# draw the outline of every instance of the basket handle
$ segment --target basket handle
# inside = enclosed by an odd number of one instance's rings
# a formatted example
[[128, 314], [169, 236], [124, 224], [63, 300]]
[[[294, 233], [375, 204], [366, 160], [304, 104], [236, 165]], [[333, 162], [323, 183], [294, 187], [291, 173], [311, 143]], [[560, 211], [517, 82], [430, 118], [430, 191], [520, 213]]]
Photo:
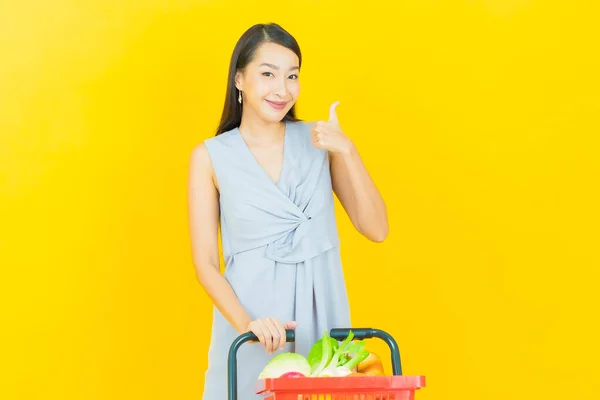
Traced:
[[[237, 353], [242, 344], [251, 341], [258, 341], [257, 336], [252, 332], [247, 332], [242, 334], [236, 338], [230, 347], [228, 358], [227, 373], [228, 371], [228, 400], [237, 400]], [[286, 330], [286, 342], [295, 342], [295, 334], [294, 330]]]
[[[355, 340], [359, 340], [370, 339], [375, 337], [381, 339], [387, 343], [391, 352], [391, 356], [393, 375], [402, 375], [400, 356], [398, 345], [392, 336], [386, 332], [378, 329], [366, 328], [336, 328], [330, 330], [330, 336], [339, 341], [346, 339], [350, 332], [353, 332]], [[237, 400], [237, 353], [240, 347], [245, 343], [251, 341], [258, 341], [257, 336], [251, 332], [246, 332], [235, 339], [230, 347], [228, 358], [227, 372], [228, 376], [228, 400]], [[295, 342], [295, 334], [294, 330], [286, 330], [286, 342]]]

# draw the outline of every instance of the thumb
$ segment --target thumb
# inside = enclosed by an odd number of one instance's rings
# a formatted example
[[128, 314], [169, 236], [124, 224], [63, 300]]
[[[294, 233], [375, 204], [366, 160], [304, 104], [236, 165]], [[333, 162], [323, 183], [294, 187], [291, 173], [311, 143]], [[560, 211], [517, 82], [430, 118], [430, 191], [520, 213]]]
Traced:
[[299, 324], [295, 321], [291, 321], [284, 324], [285, 329], [295, 329], [298, 325]]
[[330, 107], [329, 114], [329, 121], [332, 122], [338, 122], [338, 116], [337, 118], [336, 108], [340, 102], [339, 101], [335, 101]]

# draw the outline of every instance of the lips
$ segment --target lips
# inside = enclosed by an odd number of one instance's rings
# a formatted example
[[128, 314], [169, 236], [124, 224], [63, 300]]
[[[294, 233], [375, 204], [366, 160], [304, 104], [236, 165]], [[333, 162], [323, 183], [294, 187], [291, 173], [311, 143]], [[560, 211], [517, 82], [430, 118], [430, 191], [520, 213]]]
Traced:
[[281, 110], [285, 108], [287, 104], [287, 102], [275, 102], [267, 100], [265, 101], [272, 107], [277, 110]]

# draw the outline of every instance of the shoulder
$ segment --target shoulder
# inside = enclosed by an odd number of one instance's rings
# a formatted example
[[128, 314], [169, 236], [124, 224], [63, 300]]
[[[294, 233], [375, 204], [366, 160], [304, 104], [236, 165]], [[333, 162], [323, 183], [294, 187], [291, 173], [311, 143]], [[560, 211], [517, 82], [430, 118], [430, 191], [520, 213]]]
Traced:
[[307, 131], [309, 132], [312, 127], [316, 122], [317, 121], [307, 121], [301, 120], [299, 121], [289, 122], [293, 125], [297, 127], [298, 127], [299, 130], [303, 131]]
[[[205, 149], [213, 163], [221, 164], [225, 162], [226, 164], [232, 157], [236, 157], [239, 152], [240, 145], [239, 135], [236, 128], [212, 137], [203, 141], [202, 145], [206, 148]], [[218, 164], [214, 166], [218, 169]]]
[[212, 182], [215, 189], [219, 190], [219, 185], [217, 179], [217, 172], [219, 163], [217, 158], [211, 150], [211, 144], [216, 142], [212, 138], [199, 143], [192, 149], [189, 162], [189, 176], [190, 182], [195, 182], [196, 184]]
[[195, 169], [213, 170], [213, 158], [219, 153], [221, 148], [225, 147], [232, 141], [232, 137], [234, 134], [235, 129], [231, 130], [204, 140], [193, 147], [191, 152], [190, 159], [191, 167]]
[[311, 131], [310, 131], [312, 127], [315, 122], [299, 121], [295, 121], [290, 123], [295, 129], [294, 130], [302, 140], [304, 142], [308, 141], [309, 143], [311, 139]]
[[234, 128], [234, 129], [224, 132], [219, 135], [217, 135], [203, 141], [203, 142], [207, 147], [210, 152], [212, 147], [219, 146], [219, 145], [224, 146], [228, 146], [233, 145], [237, 129], [238, 128]]
[[212, 170], [212, 164], [209, 152], [205, 142], [200, 142], [192, 149], [190, 157], [190, 168], [192, 171], [207, 170]]

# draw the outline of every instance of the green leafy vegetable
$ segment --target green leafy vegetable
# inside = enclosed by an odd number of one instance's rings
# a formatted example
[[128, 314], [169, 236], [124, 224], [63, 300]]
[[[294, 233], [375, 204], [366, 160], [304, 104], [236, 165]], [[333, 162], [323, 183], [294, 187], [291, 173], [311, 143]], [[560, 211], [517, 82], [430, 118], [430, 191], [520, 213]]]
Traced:
[[344, 358], [338, 362], [338, 366], [343, 366], [351, 370], [368, 357], [369, 353], [365, 348], [366, 344], [364, 341], [358, 341], [349, 343], [345, 351]]
[[366, 343], [362, 341], [353, 342], [354, 334], [350, 331], [348, 337], [340, 344], [334, 339], [330, 337], [326, 331], [322, 338], [313, 345], [309, 354], [308, 359], [311, 366], [311, 376], [345, 376], [370, 354], [365, 348]]
[[354, 336], [353, 332], [351, 330], [348, 336], [342, 343], [335, 352], [329, 363], [326, 367], [328, 377], [329, 376], [335, 376], [335, 374], [332, 370], [336, 368], [341, 355], [346, 352], [346, 348], [350, 343]]
[[[314, 372], [321, 362], [323, 353], [323, 342], [325, 335], [316, 342], [315, 342], [310, 351], [307, 358], [308, 361], [311, 366], [311, 373]], [[339, 345], [338, 341], [334, 338], [328, 337], [328, 339], [331, 345], [331, 354], [336, 351]]]
[[314, 369], [311, 369], [311, 376], [318, 376], [327, 366], [330, 362], [332, 357], [332, 350], [333, 346], [327, 331], [325, 331], [323, 336], [321, 339], [321, 359]]

